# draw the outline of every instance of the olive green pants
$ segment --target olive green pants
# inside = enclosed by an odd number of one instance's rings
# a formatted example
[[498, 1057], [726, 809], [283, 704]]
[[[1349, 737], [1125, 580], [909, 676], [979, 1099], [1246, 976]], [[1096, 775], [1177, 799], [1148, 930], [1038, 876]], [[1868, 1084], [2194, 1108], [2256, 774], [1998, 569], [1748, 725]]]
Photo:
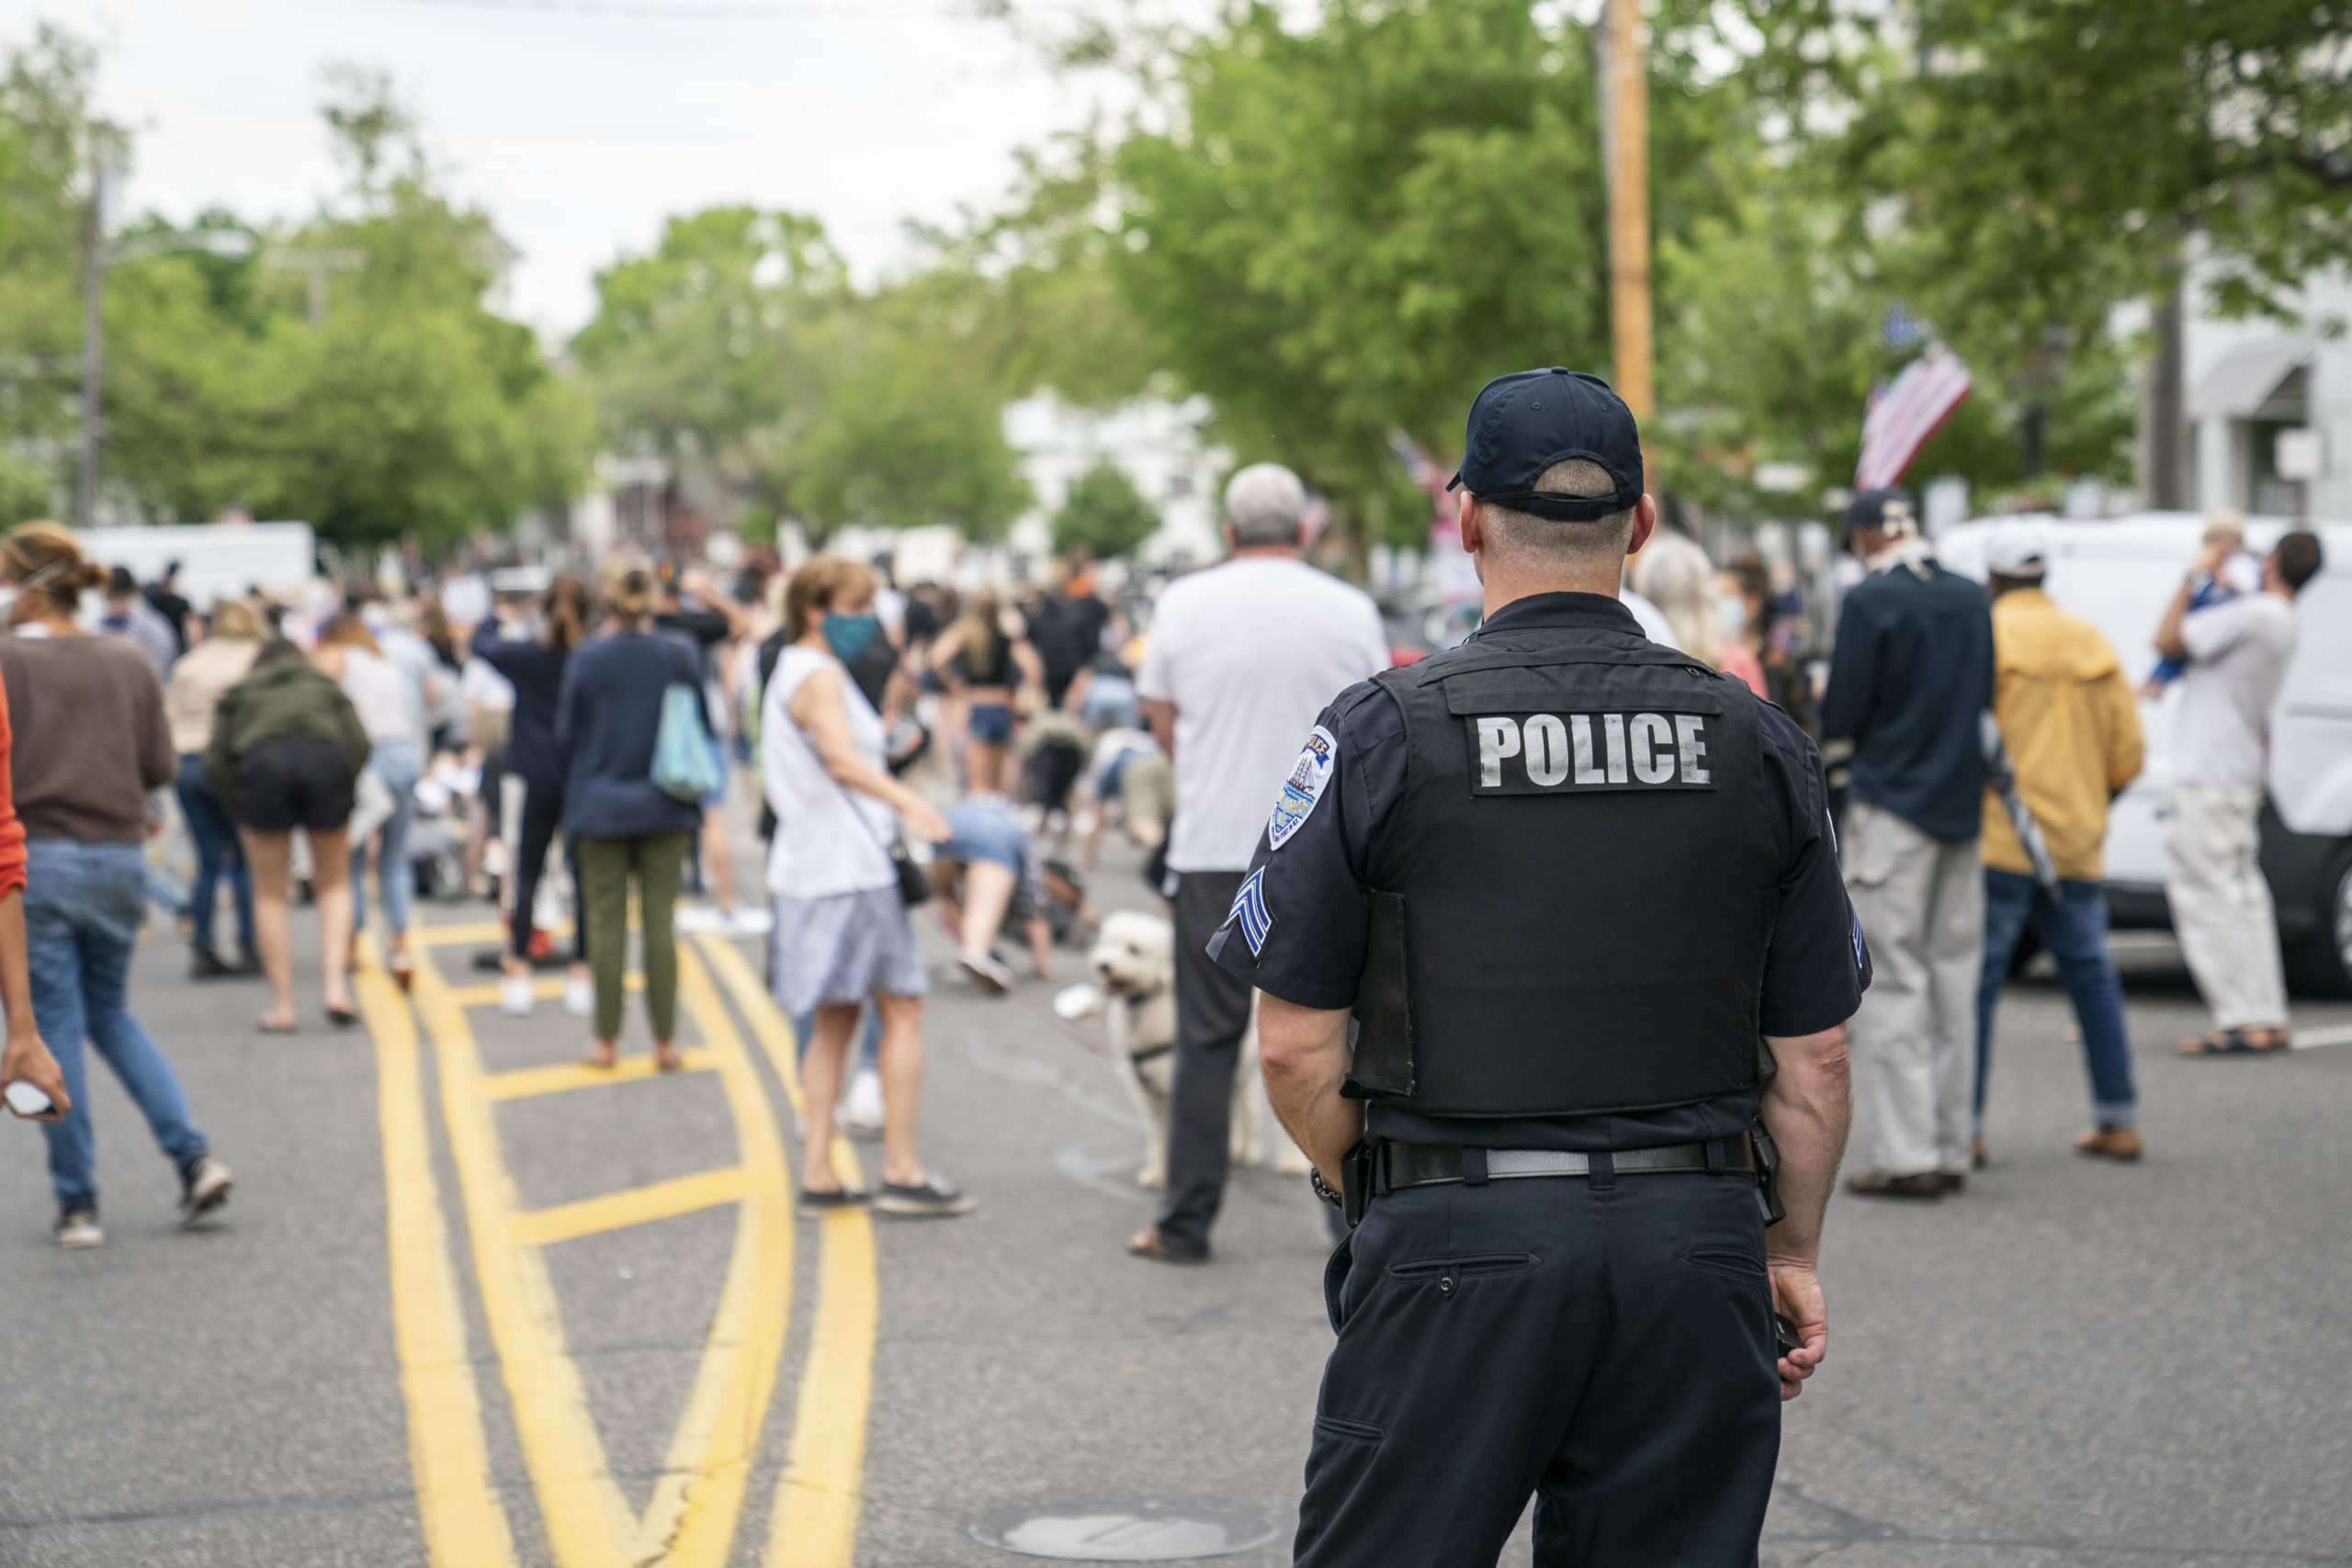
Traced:
[[678, 966], [673, 917], [681, 885], [684, 856], [694, 842], [694, 833], [678, 831], [631, 838], [582, 840], [576, 844], [588, 923], [588, 959], [595, 988], [594, 1031], [597, 1040], [616, 1040], [622, 1019], [628, 942], [628, 902], [630, 881], [635, 879], [642, 919], [646, 1002], [654, 1040], [667, 1043], [675, 1039]]

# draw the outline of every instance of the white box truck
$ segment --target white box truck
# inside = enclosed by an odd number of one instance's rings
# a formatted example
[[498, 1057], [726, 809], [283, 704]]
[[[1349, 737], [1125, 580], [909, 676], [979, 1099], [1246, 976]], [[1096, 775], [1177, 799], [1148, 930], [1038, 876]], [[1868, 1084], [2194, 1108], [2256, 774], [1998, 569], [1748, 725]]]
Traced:
[[105, 566], [124, 566], [143, 584], [158, 578], [168, 562], [180, 563], [177, 591], [200, 611], [208, 611], [217, 598], [240, 596], [257, 587], [288, 598], [317, 575], [316, 545], [312, 526], [300, 521], [89, 528], [76, 531], [85, 558]]

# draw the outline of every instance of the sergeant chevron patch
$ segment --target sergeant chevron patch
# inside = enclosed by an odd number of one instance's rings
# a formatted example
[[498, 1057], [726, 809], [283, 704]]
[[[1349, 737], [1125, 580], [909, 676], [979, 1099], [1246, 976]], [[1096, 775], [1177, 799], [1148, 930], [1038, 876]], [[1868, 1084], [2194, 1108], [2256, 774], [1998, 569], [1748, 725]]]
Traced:
[[1240, 887], [1228, 915], [1228, 923], [1237, 922], [1254, 957], [1262, 956], [1263, 946], [1273, 922], [1263, 896], [1264, 866], [1251, 873]]

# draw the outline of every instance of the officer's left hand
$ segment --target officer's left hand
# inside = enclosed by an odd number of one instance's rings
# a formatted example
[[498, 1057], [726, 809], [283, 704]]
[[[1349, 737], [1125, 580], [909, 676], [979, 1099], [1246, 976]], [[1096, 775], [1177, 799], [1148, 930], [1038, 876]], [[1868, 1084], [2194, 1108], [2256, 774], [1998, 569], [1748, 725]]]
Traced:
[[1814, 1264], [1792, 1261], [1770, 1261], [1769, 1268], [1773, 1307], [1794, 1325], [1802, 1345], [1779, 1359], [1777, 1365], [1782, 1401], [1793, 1400], [1801, 1393], [1803, 1381], [1810, 1377], [1826, 1357], [1826, 1303]]

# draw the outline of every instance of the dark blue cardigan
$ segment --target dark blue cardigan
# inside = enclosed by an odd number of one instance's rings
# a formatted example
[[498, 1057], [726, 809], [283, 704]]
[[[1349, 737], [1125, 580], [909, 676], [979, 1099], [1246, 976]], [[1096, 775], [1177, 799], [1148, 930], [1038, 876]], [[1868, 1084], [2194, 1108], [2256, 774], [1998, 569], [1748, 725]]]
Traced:
[[[564, 669], [555, 733], [567, 759], [563, 829], [571, 840], [628, 838], [698, 829], [702, 815], [699, 806], [674, 798], [653, 784], [650, 775], [665, 691], [672, 682], [695, 683], [694, 656], [669, 638], [654, 633], [618, 631], [596, 637], [574, 651]], [[699, 699], [694, 710], [708, 724]]]

